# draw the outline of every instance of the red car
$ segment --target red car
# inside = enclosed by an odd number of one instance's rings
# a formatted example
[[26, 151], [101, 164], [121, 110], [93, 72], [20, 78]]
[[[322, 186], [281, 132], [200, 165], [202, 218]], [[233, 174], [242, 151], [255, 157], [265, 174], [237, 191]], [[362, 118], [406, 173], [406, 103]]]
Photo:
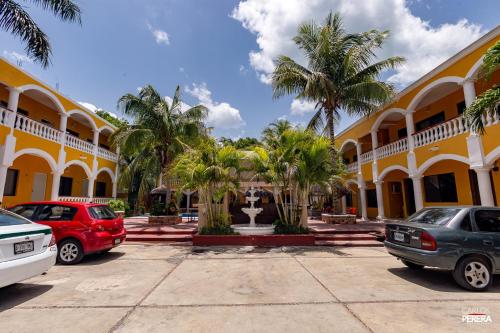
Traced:
[[17, 205], [9, 208], [10, 211], [29, 219], [34, 222], [46, 225], [51, 227], [57, 243], [58, 253], [57, 259], [59, 263], [68, 265], [77, 263], [81, 261], [84, 255], [99, 252], [106, 252], [122, 243], [126, 237], [126, 231], [123, 225], [123, 219], [116, 216], [114, 212], [109, 206], [101, 204], [71, 202], [43, 201], [41, 202], [30, 202]]

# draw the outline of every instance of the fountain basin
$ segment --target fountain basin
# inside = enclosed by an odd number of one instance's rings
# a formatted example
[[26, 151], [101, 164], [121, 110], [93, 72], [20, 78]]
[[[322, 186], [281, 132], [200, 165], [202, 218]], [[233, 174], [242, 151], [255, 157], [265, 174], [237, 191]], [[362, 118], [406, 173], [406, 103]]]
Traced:
[[256, 224], [252, 226], [253, 225], [247, 224], [235, 224], [230, 226], [233, 230], [241, 235], [269, 235], [274, 234], [274, 225], [264, 224]]

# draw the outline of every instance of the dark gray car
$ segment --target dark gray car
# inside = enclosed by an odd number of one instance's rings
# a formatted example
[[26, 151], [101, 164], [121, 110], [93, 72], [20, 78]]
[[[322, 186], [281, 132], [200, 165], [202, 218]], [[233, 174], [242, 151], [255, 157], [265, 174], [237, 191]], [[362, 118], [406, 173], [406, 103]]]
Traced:
[[463, 207], [451, 206], [449, 207], [439, 207], [425, 208], [414, 214], [403, 222], [386, 224], [386, 239], [384, 244], [388, 252], [398, 258], [407, 266], [413, 269], [420, 269], [426, 266], [436, 267], [452, 271], [455, 281], [464, 288], [475, 291], [483, 291], [489, 288], [493, 279], [493, 274], [500, 274], [500, 208], [490, 207]]

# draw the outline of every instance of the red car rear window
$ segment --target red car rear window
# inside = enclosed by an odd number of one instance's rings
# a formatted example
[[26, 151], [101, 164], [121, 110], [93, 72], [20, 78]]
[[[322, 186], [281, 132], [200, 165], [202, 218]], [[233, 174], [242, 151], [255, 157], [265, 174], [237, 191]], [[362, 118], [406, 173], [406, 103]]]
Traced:
[[106, 219], [110, 220], [116, 218], [116, 216], [113, 210], [108, 206], [93, 206], [88, 208], [88, 210], [91, 216], [96, 219]]

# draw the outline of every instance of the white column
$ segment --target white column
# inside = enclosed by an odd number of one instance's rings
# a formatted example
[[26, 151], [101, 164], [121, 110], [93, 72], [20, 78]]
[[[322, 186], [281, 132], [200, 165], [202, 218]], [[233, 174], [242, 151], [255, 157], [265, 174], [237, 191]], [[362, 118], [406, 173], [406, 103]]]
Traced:
[[422, 184], [422, 177], [420, 176], [414, 176], [412, 177], [411, 177], [413, 184], [413, 185], [415, 204], [416, 211], [420, 211], [423, 207], [423, 203]]
[[13, 134], [8, 134], [5, 139], [4, 145], [0, 147], [0, 202], [3, 201], [3, 197], [6, 179], [8, 169], [12, 164], [14, 160], [14, 154], [16, 143], [16, 138]]
[[476, 97], [475, 87], [473, 79], [467, 79], [462, 82], [463, 91], [466, 107], [469, 107], [474, 101]]
[[372, 170], [372, 177], [373, 181], [377, 181], [378, 177], [378, 159], [377, 155], [376, 150], [378, 147], [378, 139], [376, 130], [371, 132], [372, 146], [373, 157]]
[[415, 131], [413, 116], [414, 111], [412, 110], [407, 110], [405, 116], [406, 126], [407, 130], [408, 150], [412, 153], [415, 147], [413, 135]]
[[8, 104], [7, 108], [13, 112], [10, 119], [9, 120], [8, 126], [11, 128], [10, 133], [13, 134], [13, 130], [17, 113], [18, 106], [20, 94], [21, 92], [18, 88], [12, 87], [8, 87], [9, 93]]
[[51, 196], [51, 200], [54, 201], [58, 200], [59, 194], [60, 180], [62, 173], [63, 172], [53, 172], [52, 175], [52, 179]]
[[378, 148], [378, 138], [377, 133], [376, 131], [372, 131], [371, 134], [372, 143], [373, 155], [374, 160], [376, 159], [376, 155], [375, 154], [376, 148]]
[[346, 197], [345, 195], [341, 197], [341, 198], [342, 214], [346, 214], [346, 207], [347, 209], [346, 202]]
[[476, 168], [473, 170], [477, 173], [478, 184], [481, 202], [481, 206], [495, 206], [492, 188], [491, 184], [491, 180], [489, 172], [491, 170], [488, 168]]
[[90, 197], [88, 198], [92, 199], [94, 195], [93, 196], [94, 190], [94, 185], [96, 177], [95, 176], [88, 178], [88, 182], [87, 197]]
[[358, 185], [360, 197], [361, 203], [361, 212], [362, 220], [366, 220], [368, 219], [367, 212], [367, 205], [366, 190], [366, 186], [364, 185], [360, 185], [359, 187]]
[[117, 181], [113, 181], [112, 184], [112, 198], [115, 199], [116, 199], [117, 195]]
[[97, 156], [99, 140], [99, 132], [98, 130], [94, 130], [93, 132], [93, 136], [94, 152], [94, 157], [96, 158]]
[[385, 217], [384, 209], [383, 192], [383, 182], [379, 180], [379, 181], [374, 182], [376, 186], [376, 192], [377, 202], [378, 212], [377, 219], [384, 219]]
[[361, 157], [360, 159], [362, 152], [362, 148], [360, 143], [358, 143], [356, 144], [357, 162], [357, 166], [358, 168], [357, 173], [361, 173]]

